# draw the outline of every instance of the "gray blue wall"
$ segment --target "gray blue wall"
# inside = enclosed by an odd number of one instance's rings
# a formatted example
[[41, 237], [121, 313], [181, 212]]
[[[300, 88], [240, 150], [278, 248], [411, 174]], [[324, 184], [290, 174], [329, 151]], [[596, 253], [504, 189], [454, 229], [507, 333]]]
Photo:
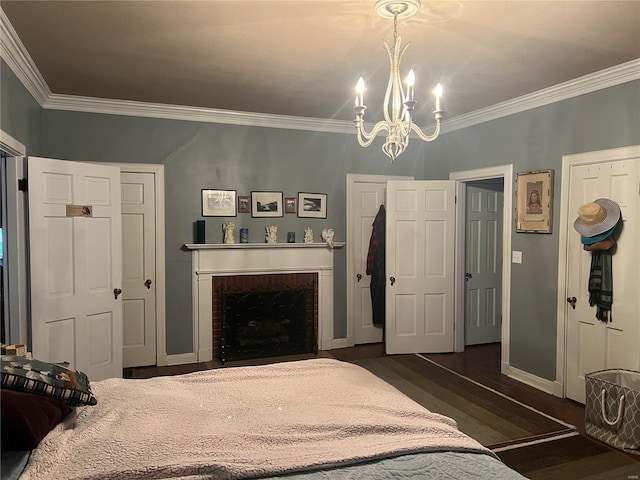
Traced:
[[4, 61], [0, 59], [0, 128], [24, 145], [30, 154], [36, 156], [41, 155], [42, 118], [41, 113], [42, 109], [37, 102], [10, 69]]
[[[346, 237], [346, 173], [382, 173], [422, 176], [421, 150], [418, 144], [393, 166], [376, 146], [365, 150], [357, 145], [354, 136], [337, 134], [188, 122], [46, 110], [43, 114], [43, 150], [47, 157], [69, 160], [106, 161], [137, 163], [159, 163], [165, 165], [166, 221], [166, 314], [167, 354], [178, 354], [192, 351], [192, 332], [191, 253], [183, 248], [184, 243], [194, 243], [193, 222], [201, 218], [201, 189], [234, 189], [241, 195], [249, 195], [251, 191], [283, 191], [285, 196], [297, 196], [298, 192], [327, 193], [327, 219], [300, 219], [294, 214], [288, 214], [283, 218], [252, 218], [250, 214], [243, 213], [233, 220], [238, 228], [249, 227], [249, 242], [263, 242], [266, 225], [278, 225], [279, 242], [286, 242], [286, 232], [295, 230], [298, 240], [302, 241], [304, 229], [311, 226], [318, 242], [322, 228], [334, 228], [336, 241], [344, 241]], [[337, 338], [346, 337], [346, 249], [337, 249], [335, 253], [335, 302], [334, 331]], [[230, 217], [205, 217], [206, 241], [210, 243], [223, 243], [222, 225]]]
[[549, 380], [555, 379], [556, 355], [558, 248], [559, 217], [562, 156], [572, 154], [640, 144], [640, 81], [634, 81], [446, 134], [430, 145], [425, 163], [425, 179], [447, 179], [450, 172], [513, 163], [514, 173], [554, 168], [554, 189], [556, 193], [553, 211], [553, 228], [551, 234], [516, 233], [512, 224], [512, 249], [523, 252], [523, 264], [512, 264], [510, 365]]
[[[358, 146], [353, 135], [323, 133], [45, 110], [38, 111], [19, 82], [3, 64], [1, 125], [4, 130], [29, 147], [29, 154], [69, 160], [157, 163], [165, 164], [166, 226], [167, 354], [178, 354], [192, 351], [191, 308], [191, 254], [183, 249], [184, 243], [193, 243], [193, 221], [201, 219], [200, 190], [204, 188], [234, 189], [241, 195], [249, 195], [252, 190], [282, 190], [285, 196], [294, 196], [300, 191], [328, 193], [328, 219], [300, 219], [290, 214], [278, 219], [254, 219], [248, 214], [239, 214], [235, 221], [237, 228], [248, 226], [251, 242], [262, 242], [265, 225], [277, 224], [282, 242], [286, 231], [294, 231], [301, 238], [304, 228], [311, 227], [318, 237], [322, 228], [333, 227], [338, 241], [346, 239], [346, 173], [412, 175], [417, 179], [446, 179], [449, 172], [513, 163], [515, 172], [552, 168], [555, 172], [554, 188], [559, 192], [562, 155], [636, 144], [640, 144], [640, 81], [632, 82], [443, 135], [436, 142], [424, 144], [413, 141], [408, 150], [392, 166], [380, 150], [379, 142], [366, 150]], [[515, 367], [547, 379], [555, 379], [556, 314], [555, 310], [558, 249], [558, 200], [556, 196], [553, 233], [548, 235], [512, 233], [513, 249], [523, 251], [524, 264], [513, 266], [511, 292], [511, 363]], [[346, 248], [335, 251], [335, 338], [346, 336]], [[230, 218], [206, 217], [206, 241], [212, 243], [222, 243], [222, 223]]]

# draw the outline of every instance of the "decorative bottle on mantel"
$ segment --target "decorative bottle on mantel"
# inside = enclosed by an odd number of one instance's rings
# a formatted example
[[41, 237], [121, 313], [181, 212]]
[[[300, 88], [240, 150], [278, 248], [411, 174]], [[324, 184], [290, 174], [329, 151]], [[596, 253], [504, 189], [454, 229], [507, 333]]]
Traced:
[[265, 228], [266, 233], [265, 235], [266, 243], [271, 244], [272, 244], [276, 243], [277, 239], [277, 226], [269, 226]]

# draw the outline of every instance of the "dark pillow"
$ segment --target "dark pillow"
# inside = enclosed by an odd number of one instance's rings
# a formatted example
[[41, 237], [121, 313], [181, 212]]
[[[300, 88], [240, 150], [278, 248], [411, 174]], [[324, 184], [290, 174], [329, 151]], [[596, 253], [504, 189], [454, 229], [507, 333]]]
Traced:
[[7, 355], [0, 357], [1, 371], [1, 382], [2, 388], [27, 392], [46, 396], [60, 400], [71, 406], [94, 405], [98, 402], [91, 391], [89, 378], [83, 373], [72, 369], [65, 366], [23, 357]]
[[33, 450], [47, 434], [67, 415], [71, 412], [72, 408], [61, 401], [49, 397], [11, 390], [2, 388], [0, 392], [1, 400], [0, 406], [1, 414], [1, 439], [2, 451]]

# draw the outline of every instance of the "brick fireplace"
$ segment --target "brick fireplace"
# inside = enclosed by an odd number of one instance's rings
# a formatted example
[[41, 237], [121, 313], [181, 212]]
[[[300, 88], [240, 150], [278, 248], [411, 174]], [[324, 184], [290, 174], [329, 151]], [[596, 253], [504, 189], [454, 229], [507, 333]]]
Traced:
[[212, 343], [213, 357], [223, 361], [302, 353], [317, 352], [317, 273], [274, 273], [255, 275], [214, 276], [212, 280]]
[[[316, 349], [331, 350], [333, 340], [333, 250], [322, 243], [279, 243], [277, 244], [188, 244], [184, 246], [192, 252], [193, 341], [194, 349], [192, 362], [205, 362], [217, 358], [219, 346], [214, 345], [214, 285], [220, 278], [250, 276], [255, 278], [263, 276], [301, 274], [310, 274], [316, 278], [315, 316], [317, 320]], [[334, 247], [341, 248], [345, 244], [337, 242]], [[255, 280], [261, 282], [266, 280]]]

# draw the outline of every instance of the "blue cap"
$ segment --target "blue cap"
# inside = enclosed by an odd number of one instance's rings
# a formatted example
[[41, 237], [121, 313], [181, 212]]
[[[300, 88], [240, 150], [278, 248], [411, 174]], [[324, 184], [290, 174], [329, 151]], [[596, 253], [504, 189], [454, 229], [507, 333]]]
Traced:
[[590, 237], [581, 236], [581, 243], [584, 245], [590, 245], [601, 241], [605, 239], [611, 235], [615, 229], [617, 225], [617, 222], [616, 225], [610, 229], [605, 232], [601, 234]]

